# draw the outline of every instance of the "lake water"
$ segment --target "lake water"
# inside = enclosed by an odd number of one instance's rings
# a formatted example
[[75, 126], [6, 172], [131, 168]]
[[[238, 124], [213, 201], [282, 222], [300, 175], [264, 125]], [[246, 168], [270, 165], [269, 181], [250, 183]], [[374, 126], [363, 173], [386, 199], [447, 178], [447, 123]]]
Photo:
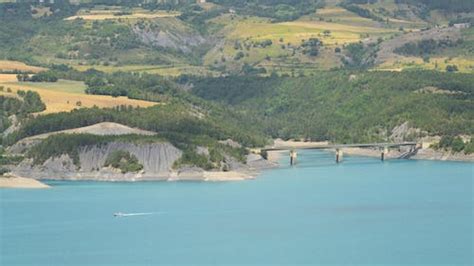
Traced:
[[[350, 264], [375, 265], [473, 265], [473, 163], [393, 160], [382, 163], [378, 159], [346, 156], [343, 164], [335, 165], [333, 154], [317, 151], [299, 153], [299, 164], [295, 167], [286, 166], [265, 172], [254, 181], [220, 183], [182, 182], [102, 183], [98, 182], [48, 182], [54, 188], [45, 190], [0, 189], [0, 265], [147, 265], [170, 264], [274, 264], [293, 265], [297, 264], [342, 265]], [[146, 213], [152, 214], [115, 218], [113, 212]]]

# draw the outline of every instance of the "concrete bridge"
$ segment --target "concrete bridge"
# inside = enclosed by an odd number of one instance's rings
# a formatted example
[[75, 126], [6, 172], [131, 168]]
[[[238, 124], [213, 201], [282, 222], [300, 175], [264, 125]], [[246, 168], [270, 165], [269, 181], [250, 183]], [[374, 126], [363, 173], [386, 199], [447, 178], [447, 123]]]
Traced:
[[387, 154], [390, 148], [398, 148], [403, 146], [410, 147], [410, 150], [406, 153], [401, 155], [400, 158], [405, 158], [414, 153], [418, 149], [420, 148], [420, 144], [416, 142], [400, 142], [398, 143], [371, 143], [349, 144], [334, 144], [320, 145], [322, 144], [309, 145], [301, 147], [283, 146], [263, 148], [261, 151], [283, 151], [287, 150], [290, 151], [290, 164], [292, 165], [296, 163], [297, 155], [297, 150], [308, 149], [330, 149], [336, 151], [336, 163], [342, 162], [343, 158], [343, 148], [378, 148], [381, 152], [381, 160], [384, 161]]

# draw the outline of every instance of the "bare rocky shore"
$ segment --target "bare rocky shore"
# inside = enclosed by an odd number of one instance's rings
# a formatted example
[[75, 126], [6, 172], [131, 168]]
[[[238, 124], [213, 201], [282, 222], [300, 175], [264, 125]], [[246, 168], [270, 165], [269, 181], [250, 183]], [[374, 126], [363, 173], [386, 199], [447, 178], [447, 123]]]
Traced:
[[[35, 165], [31, 159], [26, 159], [17, 166], [12, 169], [12, 174], [39, 180], [45, 179], [54, 180], [83, 180], [106, 181], [116, 182], [119, 181], [232, 181], [252, 179], [256, 177], [263, 169], [268, 169], [277, 165], [262, 158], [260, 155], [254, 154], [247, 155], [246, 162], [243, 163], [231, 158], [227, 159], [228, 171], [206, 171], [197, 167], [188, 167], [184, 166], [178, 169], [173, 168], [173, 163], [181, 157], [182, 152], [171, 144], [166, 142], [160, 143], [152, 143], [140, 144], [117, 142], [112, 142], [105, 145], [88, 147], [82, 149], [79, 153], [79, 157], [80, 165], [75, 165], [72, 158], [65, 154], [59, 157], [50, 158], [40, 165]], [[118, 169], [103, 166], [108, 155], [112, 152], [117, 150], [125, 150], [136, 156], [138, 160], [143, 166], [143, 170], [136, 173], [123, 173]]]
[[[168, 142], [156, 142], [144, 143], [122, 142], [118, 141], [100, 145], [82, 147], [78, 152], [78, 160], [74, 161], [67, 153], [57, 157], [47, 159], [44, 163], [38, 164], [34, 163], [32, 159], [25, 159], [20, 164], [10, 167], [11, 174], [29, 179], [42, 180], [85, 180], [118, 182], [127, 181], [233, 181], [254, 179], [263, 169], [275, 167], [275, 163], [263, 159], [260, 155], [250, 153], [246, 158], [246, 162], [241, 162], [227, 154], [224, 162], [225, 168], [207, 171], [200, 168], [186, 165], [176, 168], [174, 164], [182, 156], [183, 152]], [[155, 133], [125, 126], [120, 124], [106, 122], [80, 128], [54, 132], [26, 138], [8, 148], [8, 152], [13, 155], [23, 155], [32, 147], [51, 135], [62, 133], [68, 134], [83, 133], [98, 135], [124, 135], [128, 134], [151, 135]], [[138, 161], [143, 167], [142, 171], [123, 173], [118, 169], [103, 166], [111, 153], [118, 150], [125, 151], [136, 157]], [[234, 147], [241, 146], [232, 140], [227, 140], [220, 143]], [[209, 152], [206, 147], [198, 147], [198, 151], [205, 154]]]

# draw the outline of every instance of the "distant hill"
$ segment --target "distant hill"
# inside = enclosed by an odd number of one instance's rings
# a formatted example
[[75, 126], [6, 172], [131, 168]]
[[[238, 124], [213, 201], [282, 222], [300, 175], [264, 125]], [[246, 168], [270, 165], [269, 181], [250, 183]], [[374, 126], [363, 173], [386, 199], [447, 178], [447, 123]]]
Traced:
[[[11, 59], [45, 67], [55, 64], [64, 64], [82, 71], [92, 68], [109, 73], [119, 71], [144, 72], [168, 76], [189, 75], [212, 76], [241, 74], [246, 75], [308, 75], [316, 71], [340, 68], [397, 70], [418, 68], [445, 71], [448, 66], [455, 65], [457, 70], [463, 72], [474, 72], [473, 33], [468, 24], [463, 28], [457, 25], [471, 22], [474, 17], [471, 0], [438, 1], [388, 0], [269, 0], [247, 1], [210, 0], [205, 3], [194, 1], [131, 1], [95, 0], [90, 1], [76, 1], [72, 5], [67, 1], [40, 4], [36, 2], [1, 3], [0, 16], [3, 22], [0, 26], [0, 59]], [[394, 53], [396, 48], [410, 49], [426, 39], [440, 41], [441, 37], [450, 39], [455, 42], [442, 42], [437, 48], [422, 52]], [[447, 28], [438, 31], [438, 26]], [[415, 34], [422, 31], [430, 34]]]

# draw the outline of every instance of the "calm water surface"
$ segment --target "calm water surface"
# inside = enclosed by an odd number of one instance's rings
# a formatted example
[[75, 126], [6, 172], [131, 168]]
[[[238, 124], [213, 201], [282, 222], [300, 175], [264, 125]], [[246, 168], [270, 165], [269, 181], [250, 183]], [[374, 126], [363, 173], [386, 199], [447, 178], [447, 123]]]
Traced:
[[[332, 154], [313, 151], [300, 153], [298, 166], [267, 171], [254, 181], [221, 183], [177, 182], [135, 183], [49, 182], [53, 189], [41, 190], [0, 189], [0, 265], [147, 265], [170, 264], [282, 264], [287, 265], [302, 264], [337, 265], [352, 264], [377, 265], [473, 265], [473, 164], [465, 163], [421, 161], [388, 161], [383, 163], [376, 159], [359, 157], [345, 157], [344, 164], [336, 165]], [[119, 211], [129, 213], [152, 213], [148, 215], [114, 218], [112, 214]]]

